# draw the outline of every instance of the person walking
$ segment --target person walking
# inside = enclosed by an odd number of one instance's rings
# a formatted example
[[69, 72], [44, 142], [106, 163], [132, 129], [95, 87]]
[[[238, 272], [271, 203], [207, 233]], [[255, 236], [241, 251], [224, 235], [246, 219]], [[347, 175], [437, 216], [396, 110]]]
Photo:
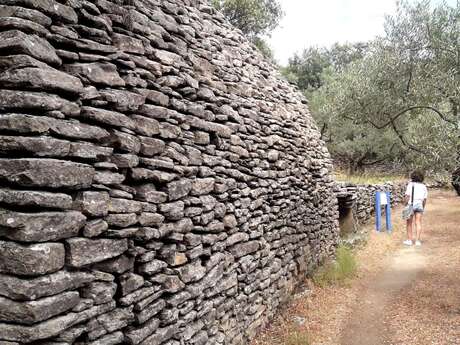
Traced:
[[415, 240], [415, 246], [421, 246], [422, 222], [422, 217], [425, 209], [428, 193], [427, 186], [423, 183], [424, 179], [424, 175], [420, 170], [416, 170], [411, 173], [411, 182], [408, 183], [405, 195], [406, 204], [412, 207], [412, 213], [407, 220], [407, 239], [403, 243], [409, 246], [414, 245], [413, 238], [414, 226], [416, 235]]

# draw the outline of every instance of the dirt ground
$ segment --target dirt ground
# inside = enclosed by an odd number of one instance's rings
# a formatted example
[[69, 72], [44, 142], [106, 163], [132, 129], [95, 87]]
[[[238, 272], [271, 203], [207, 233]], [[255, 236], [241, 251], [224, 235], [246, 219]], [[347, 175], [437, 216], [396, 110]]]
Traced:
[[[460, 198], [448, 191], [433, 191], [430, 196], [423, 222], [422, 247], [406, 247], [401, 244], [405, 234], [405, 225], [400, 218], [400, 208], [393, 212], [394, 232], [390, 235], [373, 231], [369, 225], [370, 236], [367, 244], [356, 251], [358, 266], [357, 277], [342, 286], [319, 288], [308, 282], [306, 290], [295, 297], [290, 305], [251, 345], [460, 345]], [[306, 335], [310, 341], [305, 340]]]

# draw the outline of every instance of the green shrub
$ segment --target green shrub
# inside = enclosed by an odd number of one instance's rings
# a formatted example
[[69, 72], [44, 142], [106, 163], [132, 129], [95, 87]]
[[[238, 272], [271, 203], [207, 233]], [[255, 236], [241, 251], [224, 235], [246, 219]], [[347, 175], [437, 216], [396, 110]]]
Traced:
[[305, 332], [301, 332], [297, 331], [293, 333], [292, 333], [286, 337], [285, 341], [285, 345], [311, 345], [310, 338]]
[[336, 258], [334, 261], [330, 261], [326, 262], [323, 266], [319, 268], [313, 276], [313, 280], [317, 285], [321, 286], [325, 286], [344, 283], [348, 279], [354, 276], [356, 272], [357, 267], [356, 260], [352, 252], [348, 247], [344, 246], [339, 246], [336, 253]]

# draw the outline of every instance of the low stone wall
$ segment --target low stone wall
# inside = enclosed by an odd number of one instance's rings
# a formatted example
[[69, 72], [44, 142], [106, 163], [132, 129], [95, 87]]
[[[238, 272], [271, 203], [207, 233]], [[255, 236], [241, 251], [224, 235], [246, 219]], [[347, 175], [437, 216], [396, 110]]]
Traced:
[[391, 192], [391, 206], [393, 207], [403, 201], [406, 187], [406, 183], [392, 183], [361, 185], [344, 182], [338, 182], [336, 185], [336, 194], [339, 199], [339, 205], [348, 202], [348, 206], [352, 207], [354, 220], [356, 223], [355, 230], [358, 231], [359, 226], [367, 222], [372, 219], [375, 213], [375, 196], [377, 191], [387, 192]]
[[1, 0], [0, 5], [0, 345], [83, 345], [184, 345], [245, 344], [277, 311], [306, 272], [325, 258], [334, 254], [338, 239], [337, 202], [333, 192], [330, 157], [300, 93], [293, 89], [247, 40], [204, 0]]

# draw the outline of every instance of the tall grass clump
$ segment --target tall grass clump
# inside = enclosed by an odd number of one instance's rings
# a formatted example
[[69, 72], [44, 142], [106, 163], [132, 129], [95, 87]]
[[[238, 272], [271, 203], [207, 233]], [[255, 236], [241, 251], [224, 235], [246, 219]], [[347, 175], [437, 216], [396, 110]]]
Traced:
[[311, 345], [310, 338], [307, 333], [298, 331], [296, 331], [286, 336], [285, 341], [285, 345]]
[[342, 245], [338, 247], [335, 260], [330, 261], [326, 262], [323, 266], [318, 269], [313, 276], [313, 281], [318, 285], [322, 287], [337, 284], [343, 284], [347, 279], [351, 278], [355, 275], [357, 267], [356, 260], [353, 253], [351, 249]]

